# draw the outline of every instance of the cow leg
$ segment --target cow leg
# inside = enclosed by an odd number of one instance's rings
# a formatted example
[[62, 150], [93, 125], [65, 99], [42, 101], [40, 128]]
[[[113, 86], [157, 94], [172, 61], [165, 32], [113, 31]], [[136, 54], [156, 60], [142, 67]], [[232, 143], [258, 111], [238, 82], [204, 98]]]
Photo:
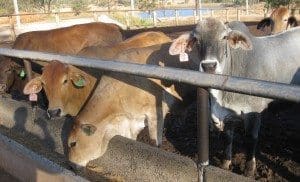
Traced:
[[25, 71], [27, 75], [27, 81], [30, 81], [33, 77], [32, 69], [31, 62], [29, 61], [24, 59], [24, 61], [23, 59], [24, 63]]
[[225, 130], [223, 134], [222, 132], [223, 137], [225, 141], [224, 142], [225, 148], [224, 152], [225, 158], [221, 166], [221, 168], [228, 170], [229, 170], [231, 164], [232, 156], [232, 150], [233, 138], [234, 132], [233, 128], [229, 128]]
[[245, 141], [247, 152], [247, 160], [244, 173], [247, 176], [254, 176], [254, 175], [256, 168], [256, 163], [255, 156], [258, 139], [259, 129], [260, 131], [261, 119], [261, 114], [257, 113], [251, 113], [247, 114], [244, 121], [245, 121]]
[[225, 147], [224, 154], [225, 154], [225, 158], [221, 167], [224, 169], [229, 170], [231, 164], [232, 158], [232, 149], [234, 133], [235, 128], [241, 125], [242, 123], [242, 119], [240, 116], [232, 115], [228, 115], [228, 116], [224, 121], [224, 131], [223, 135]]
[[162, 142], [162, 135], [163, 125], [163, 121], [162, 119], [158, 119], [157, 116], [151, 116], [153, 117], [148, 117], [147, 120], [149, 132], [150, 139], [155, 141], [155, 145], [157, 146], [161, 146]]

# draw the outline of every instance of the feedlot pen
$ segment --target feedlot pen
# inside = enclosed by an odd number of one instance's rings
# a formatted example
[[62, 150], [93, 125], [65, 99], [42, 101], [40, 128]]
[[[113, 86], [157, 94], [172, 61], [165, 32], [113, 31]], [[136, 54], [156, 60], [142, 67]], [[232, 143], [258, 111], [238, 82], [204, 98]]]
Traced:
[[[260, 155], [257, 156], [257, 172], [255, 178], [259, 180], [266, 181], [282, 180], [285, 181], [296, 181], [300, 177], [299, 156], [300, 149], [298, 144], [300, 136], [298, 133], [300, 116], [299, 112], [300, 104], [284, 103], [275, 104], [265, 112], [259, 139], [260, 143]], [[62, 143], [65, 139], [65, 135], [71, 125], [70, 118], [63, 118], [59, 121], [47, 120], [42, 110], [36, 118], [41, 118], [33, 122], [32, 115], [30, 107], [24, 102], [20, 103], [9, 99], [1, 99], [0, 111], [1, 133], [29, 148], [35, 152], [67, 168], [67, 159], [63, 156], [66, 147]], [[192, 158], [196, 160], [197, 147], [196, 143], [196, 102], [187, 108], [189, 111], [185, 119], [179, 119], [171, 115], [168, 116], [165, 122], [165, 135], [162, 147], [160, 149]], [[98, 166], [91, 166], [85, 172], [81, 171], [80, 174], [93, 181], [110, 180], [120, 181], [124, 180], [122, 173], [114, 174]], [[242, 137], [242, 130], [238, 130], [235, 137], [233, 162], [232, 171], [242, 175], [243, 167], [245, 162], [244, 149]], [[218, 166], [222, 158], [221, 151], [222, 142], [217, 134], [210, 133], [210, 164]], [[173, 159], [173, 170], [178, 173], [182, 170], [186, 171], [187, 175], [194, 176], [196, 173], [194, 163], [189, 158], [181, 158], [179, 160], [171, 154], [171, 157], [165, 157], [165, 160]], [[113, 147], [122, 146], [119, 141], [124, 141], [133, 148], [137, 145], [141, 145], [124, 139], [117, 139], [112, 142], [112, 146], [106, 156], [106, 162], [110, 161], [112, 166], [119, 164], [119, 168], [115, 166], [116, 170], [121, 170], [121, 166], [126, 168], [126, 164], [117, 163], [108, 159], [113, 155], [126, 157], [126, 154], [114, 153]], [[219, 169], [212, 168], [211, 171], [216, 181], [233, 179], [237, 180], [237, 176], [230, 173], [226, 179], [227, 173]], [[158, 156], [170, 154], [162, 154], [155, 149], [142, 144], [141, 151], [159, 152]], [[139, 136], [139, 141], [150, 143], [145, 129]], [[249, 25], [251, 31], [256, 35], [254, 25]], [[146, 164], [142, 157], [140, 158], [136, 157], [139, 162]], [[174, 39], [178, 34], [177, 32], [170, 35]], [[133, 179], [141, 179], [137, 176], [132, 176]], [[178, 167], [184, 163], [186, 168]], [[144, 175], [137, 171], [137, 175]], [[134, 34], [137, 32], [129, 32], [129, 34]], [[10, 108], [7, 108], [9, 103], [11, 103]], [[217, 170], [221, 171], [218, 176]]]

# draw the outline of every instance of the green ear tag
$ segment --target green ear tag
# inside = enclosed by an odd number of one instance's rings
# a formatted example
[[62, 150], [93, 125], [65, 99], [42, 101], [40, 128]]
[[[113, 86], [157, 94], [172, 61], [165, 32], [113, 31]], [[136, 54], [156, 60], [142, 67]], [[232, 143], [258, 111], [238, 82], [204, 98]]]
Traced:
[[83, 87], [85, 83], [85, 80], [82, 78], [79, 79], [79, 80], [74, 83], [77, 87]]
[[82, 124], [81, 127], [82, 131], [88, 136], [90, 136], [94, 134], [97, 129], [94, 125], [86, 124]]
[[25, 71], [22, 69], [19, 75], [21, 78], [24, 78], [26, 75]]

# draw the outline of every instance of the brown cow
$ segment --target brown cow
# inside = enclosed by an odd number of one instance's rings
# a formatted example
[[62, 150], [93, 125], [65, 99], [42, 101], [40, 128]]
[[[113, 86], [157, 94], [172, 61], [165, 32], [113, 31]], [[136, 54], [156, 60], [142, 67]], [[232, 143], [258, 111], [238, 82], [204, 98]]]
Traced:
[[[81, 50], [86, 47], [97, 45], [107, 46], [115, 44], [123, 40], [123, 36], [120, 27], [114, 24], [110, 24], [97, 22], [98, 23], [92, 23], [75, 25], [68, 27], [44, 31], [36, 31], [24, 33], [19, 35], [16, 39], [13, 46], [14, 49], [28, 50], [49, 52], [75, 55]], [[28, 72], [28, 77], [30, 81], [31, 78], [31, 67], [30, 62], [24, 62], [26, 72]], [[45, 63], [39, 62], [39, 64], [45, 65]]]
[[[56, 64], [52, 63], [52, 66], [45, 67], [42, 76], [32, 80], [25, 86], [24, 90], [24, 94], [37, 93], [44, 87], [47, 97], [49, 102], [48, 111], [49, 116], [54, 117], [61, 116], [69, 114], [75, 117], [88, 97], [91, 92], [83, 92], [80, 88], [76, 88], [74, 84], [70, 81], [65, 83], [61, 82], [57, 82], [57, 80], [61, 80], [66, 77], [67, 77], [68, 73], [67, 69], [62, 69], [66, 71], [56, 71], [61, 70], [62, 64]], [[128, 39], [132, 41], [124, 41], [127, 42], [122, 44], [126, 50], [128, 46], [129, 47], [144, 47], [152, 45], [157, 43], [151, 41], [143, 41], [148, 39], [148, 35], [151, 37], [156, 34], [156, 39], [160, 41], [164, 39], [166, 43], [172, 41], [165, 34], [161, 33], [142, 33], [143, 37], [138, 35]], [[95, 57], [94, 55], [100, 56], [96, 58], [103, 58], [94, 51], [89, 54], [90, 57]], [[94, 84], [88, 85], [87, 90], [91, 91]], [[138, 41], [141, 44], [137, 44]], [[110, 55], [113, 57], [115, 55]], [[39, 87], [40, 89], [35, 89]]]
[[264, 19], [260, 21], [258, 25], [257, 24], [257, 29], [259, 29], [263, 30], [265, 26], [271, 26], [271, 34], [274, 34], [279, 33], [288, 29], [291, 27], [295, 27], [298, 26], [296, 18], [293, 16], [288, 15], [290, 14], [288, 8], [284, 7], [280, 7], [276, 9], [271, 13], [270, 17]]
[[161, 32], [157, 32], [149, 31], [150, 32], [146, 32], [140, 33], [132, 37], [127, 39], [124, 41], [114, 45], [108, 46], [96, 46], [88, 47], [79, 52], [78, 55], [93, 58], [109, 59], [113, 59], [115, 55], [119, 54], [120, 52], [134, 48], [144, 47], [153, 45], [160, 44], [167, 42], [170, 42], [171, 40], [168, 36]]
[[[40, 92], [43, 88], [47, 96], [49, 103], [48, 108], [52, 108], [47, 110], [49, 117], [54, 116], [63, 116], [69, 114], [73, 116], [77, 115], [77, 114], [90, 94], [96, 82], [96, 78], [93, 77], [81, 70], [71, 65], [67, 65], [57, 61], [54, 61], [44, 67], [42, 75], [33, 79], [27, 83], [24, 89], [24, 94], [31, 94]], [[60, 107], [63, 105], [65, 107]]]
[[[161, 144], [162, 136], [163, 119], [170, 108], [187, 96], [190, 90], [182, 90], [172, 84], [165, 85], [162, 81], [155, 79], [151, 79], [143, 77], [124, 74], [111, 73], [111, 74], [102, 76], [100, 83], [97, 86], [91, 98], [75, 119], [75, 123], [68, 139], [69, 153], [69, 160], [74, 164], [81, 166], [85, 166], [89, 161], [97, 158], [103, 155], [106, 149], [110, 139], [116, 135], [127, 137], [135, 140], [139, 132], [146, 126], [148, 126], [151, 139], [156, 141], [157, 146]], [[178, 58], [168, 54], [170, 43], [143, 48], [133, 49], [123, 52], [116, 59], [120, 61], [143, 64], [150, 64], [170, 66], [181, 68], [194, 68], [193, 62], [179, 63]]]

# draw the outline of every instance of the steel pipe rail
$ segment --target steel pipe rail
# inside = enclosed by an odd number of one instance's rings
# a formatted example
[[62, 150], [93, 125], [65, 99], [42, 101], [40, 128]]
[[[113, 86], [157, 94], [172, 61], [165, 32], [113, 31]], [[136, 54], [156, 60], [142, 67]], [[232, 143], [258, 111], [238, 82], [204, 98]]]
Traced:
[[54, 54], [31, 51], [17, 50], [6, 48], [0, 48], [0, 55], [15, 57], [26, 59], [30, 59], [46, 61], [58, 60], [64, 63], [80, 66], [100, 69], [131, 74], [148, 77], [168, 80], [185, 83], [201, 87], [213, 88], [221, 90], [256, 96], [300, 102], [300, 86], [265, 81], [259, 80], [249, 79], [231, 76], [203, 73], [196, 71], [172, 68], [169, 68], [152, 65], [145, 65], [113, 61], [106, 61], [95, 59]]

